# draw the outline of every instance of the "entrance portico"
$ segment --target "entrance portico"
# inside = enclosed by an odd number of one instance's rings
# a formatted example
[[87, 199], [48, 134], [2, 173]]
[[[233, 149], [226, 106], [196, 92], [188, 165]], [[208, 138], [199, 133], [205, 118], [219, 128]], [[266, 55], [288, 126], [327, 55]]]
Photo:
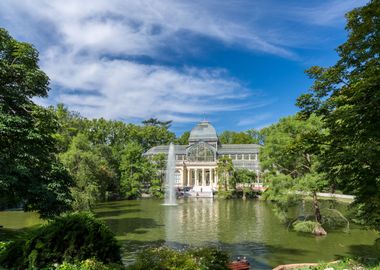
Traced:
[[211, 164], [206, 164], [202, 165], [198, 163], [198, 164], [189, 165], [185, 165], [181, 171], [182, 175], [182, 186], [187, 187], [192, 187], [193, 190], [198, 191], [209, 191], [217, 189], [217, 182], [216, 165], [215, 163]]

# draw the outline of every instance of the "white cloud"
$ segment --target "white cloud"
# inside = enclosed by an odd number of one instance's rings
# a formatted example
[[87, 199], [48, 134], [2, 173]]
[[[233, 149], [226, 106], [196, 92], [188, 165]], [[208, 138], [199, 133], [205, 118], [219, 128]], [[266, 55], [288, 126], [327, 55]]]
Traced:
[[345, 19], [344, 16], [347, 12], [357, 7], [364, 5], [369, 1], [366, 0], [331, 0], [333, 1], [323, 2], [319, 5], [311, 8], [310, 7], [304, 8], [299, 7], [290, 11], [294, 14], [293, 19], [297, 21], [302, 21], [306, 23], [317, 25], [332, 26], [340, 25], [340, 23], [343, 23]]
[[259, 114], [251, 116], [246, 116], [238, 122], [237, 126], [250, 126], [259, 124], [266, 120], [270, 119], [272, 116], [272, 114], [270, 113], [265, 113], [263, 114]]
[[[0, 2], [0, 16], [15, 26], [16, 35], [30, 38], [38, 44], [41, 54], [41, 65], [52, 80], [53, 94], [48, 103], [64, 102], [72, 109], [76, 110], [87, 116], [126, 119], [154, 117], [173, 119], [181, 122], [192, 121], [200, 114], [240, 109], [245, 106], [243, 99], [250, 95], [250, 91], [240, 82], [229, 76], [226, 70], [189, 67], [181, 68], [131, 61], [137, 57], [148, 56], [154, 60], [161, 60], [169, 56], [162, 52], [189, 50], [192, 36], [212, 38], [229, 46], [237, 46], [251, 50], [293, 59], [298, 58], [289, 46], [300, 46], [307, 38], [289, 37], [289, 29], [265, 27], [274, 22], [282, 22], [288, 20], [300, 21], [310, 17], [307, 23], [316, 24], [327, 24], [333, 22], [355, 3], [351, 0], [346, 4], [339, 4], [340, 0], [331, 1], [336, 4], [326, 11], [326, 5], [319, 5], [314, 9], [308, 8], [298, 9], [292, 6], [285, 8], [282, 2], [241, 1], [233, 2], [210, 0], [189, 1], [171, 0], [114, 0], [110, 1], [102, 0], [23, 0], [17, 1], [5, 0]], [[256, 104], [266, 104], [261, 99]], [[248, 125], [247, 120], [238, 125]], [[251, 117], [251, 122], [259, 120]], [[319, 15], [325, 16], [319, 21]]]
[[[140, 64], [125, 60], [94, 59], [90, 57], [79, 57], [74, 53], [63, 53], [59, 49], [50, 50], [43, 62], [44, 68], [54, 83], [65, 90], [55, 95], [55, 102], [62, 102], [87, 116], [113, 118], [146, 118], [154, 116], [164, 119], [175, 119], [179, 121], [194, 121], [194, 115], [219, 111], [238, 110], [242, 105], [241, 101], [234, 105], [228, 104], [234, 97], [233, 92], [241, 93], [236, 98], [241, 99], [247, 91], [239, 82], [229, 78], [225, 71], [221, 70], [193, 69], [195, 68], [179, 70], [162, 66]], [[75, 89], [75, 91], [67, 91], [67, 89]], [[226, 95], [226, 99], [220, 98]]]
[[[14, 20], [25, 20], [27, 16], [33, 20], [52, 25], [59, 35], [62, 43], [77, 51], [83, 50], [100, 53], [107, 53], [133, 55], [157, 55], [157, 48], [166, 47], [171, 42], [181, 42], [175, 37], [180, 33], [187, 32], [216, 39], [229, 44], [239, 45], [255, 50], [287, 57], [292, 57], [293, 53], [287, 49], [263, 39], [260, 32], [239, 20], [226, 16], [231, 9], [237, 9], [240, 5], [224, 6], [214, 2], [212, 6], [206, 1], [179, 1], [165, 0], [161, 1], [153, 0], [132, 1], [116, 0], [111, 1], [99, 0], [67, 0], [63, 1], [51, 0], [31, 1], [33, 0], [15, 1], [7, 0], [1, 5], [5, 13], [12, 13], [16, 15]], [[17, 15], [24, 14], [21, 18]]]

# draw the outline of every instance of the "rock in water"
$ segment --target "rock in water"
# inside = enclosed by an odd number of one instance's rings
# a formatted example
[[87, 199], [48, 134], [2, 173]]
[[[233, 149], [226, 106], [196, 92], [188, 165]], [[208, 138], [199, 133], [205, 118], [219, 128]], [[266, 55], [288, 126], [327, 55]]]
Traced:
[[322, 226], [318, 223], [314, 228], [312, 233], [317, 236], [323, 236], [327, 235], [327, 233]]

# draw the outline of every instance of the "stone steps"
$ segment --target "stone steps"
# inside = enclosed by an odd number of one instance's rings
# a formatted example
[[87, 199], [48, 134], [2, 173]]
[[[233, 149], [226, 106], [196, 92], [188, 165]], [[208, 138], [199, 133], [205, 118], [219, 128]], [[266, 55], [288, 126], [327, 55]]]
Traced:
[[213, 198], [213, 193], [212, 191], [202, 192], [193, 191], [189, 192], [185, 192], [184, 196], [186, 197], [190, 197], [207, 198]]

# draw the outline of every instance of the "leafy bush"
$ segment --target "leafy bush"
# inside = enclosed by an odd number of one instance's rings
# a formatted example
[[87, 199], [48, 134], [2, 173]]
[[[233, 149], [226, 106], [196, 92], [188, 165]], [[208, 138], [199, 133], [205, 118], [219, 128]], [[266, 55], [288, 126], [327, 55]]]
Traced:
[[44, 266], [60, 263], [64, 261], [70, 262], [81, 261], [92, 258], [105, 263], [120, 263], [120, 249], [113, 234], [106, 225], [96, 219], [92, 214], [86, 213], [72, 213], [55, 219], [47, 224], [34, 231], [24, 239], [10, 243], [0, 254], [0, 265], [11, 268], [20, 269], [38, 269]]
[[156, 270], [169, 270], [173, 269], [182, 270], [190, 270], [209, 269], [222, 270], [227, 269], [228, 257], [226, 253], [214, 248], [206, 248], [192, 249], [185, 251], [178, 251], [165, 247], [161, 247], [157, 248], [149, 248], [140, 253], [135, 263], [126, 268], [129, 270], [143, 270], [147, 269]]
[[110, 270], [123, 269], [125, 268], [121, 265], [113, 264], [109, 265], [105, 265], [104, 263], [91, 259], [86, 260], [76, 264], [72, 263], [65, 262], [54, 269], [57, 270]]
[[190, 249], [187, 253], [194, 257], [199, 259], [201, 264], [204, 268], [201, 269], [207, 269], [220, 270], [227, 269], [226, 265], [228, 264], [229, 260], [227, 253], [215, 248], [199, 248], [195, 249]]
[[314, 229], [317, 225], [319, 223], [312, 221], [297, 221], [293, 223], [293, 227], [295, 231], [299, 232], [312, 233]]

